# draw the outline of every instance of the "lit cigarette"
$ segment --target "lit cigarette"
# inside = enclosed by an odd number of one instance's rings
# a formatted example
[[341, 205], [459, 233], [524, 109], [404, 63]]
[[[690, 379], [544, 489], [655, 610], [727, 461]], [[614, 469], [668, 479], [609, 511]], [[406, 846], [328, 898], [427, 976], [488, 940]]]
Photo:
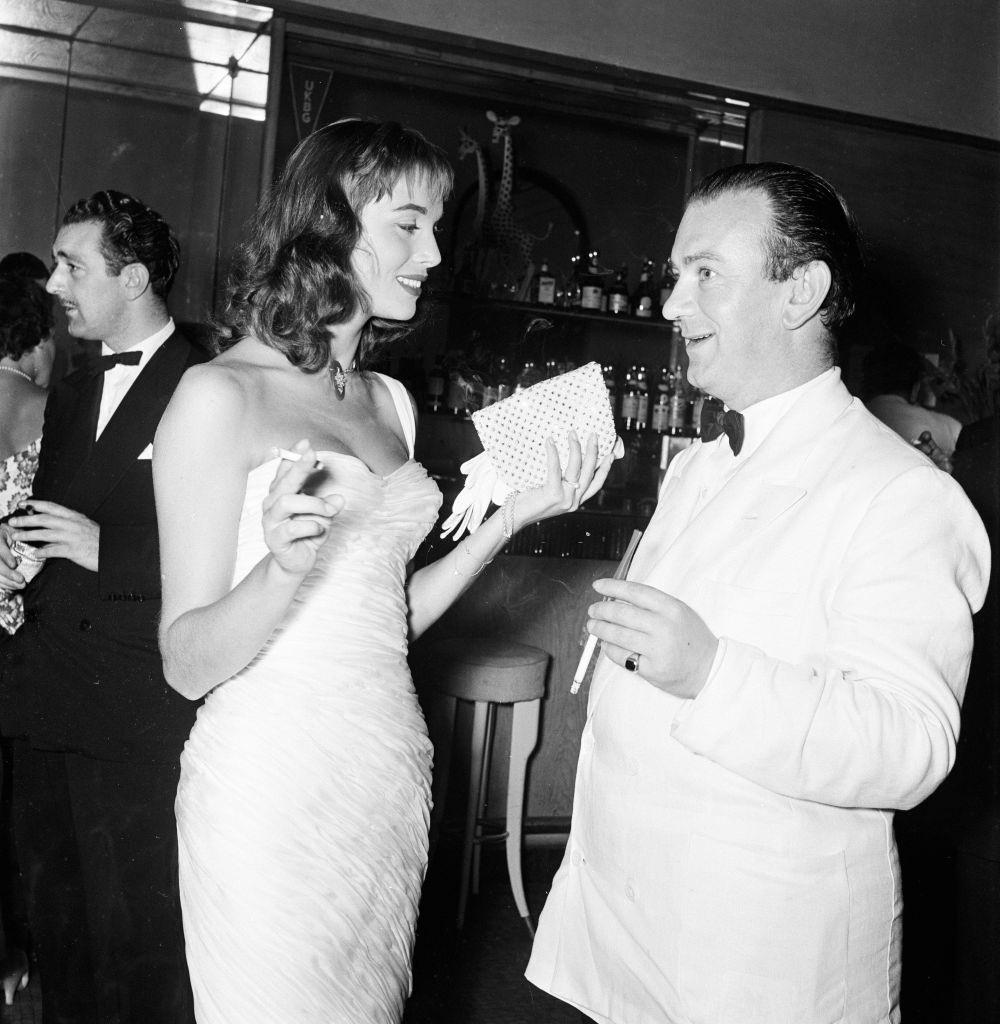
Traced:
[[[571, 685], [570, 694], [577, 694], [596, 651], [598, 640], [597, 635], [589, 634]], [[616, 580], [624, 580], [627, 575], [632, 559], [642, 536], [642, 530], [635, 529], [632, 534], [624, 555], [618, 565], [612, 578]], [[605, 597], [601, 601], [607, 601], [612, 599]]]
[[588, 668], [594, 653], [598, 639], [595, 634], [589, 634], [570, 689], [570, 694], [576, 694], [579, 690]]

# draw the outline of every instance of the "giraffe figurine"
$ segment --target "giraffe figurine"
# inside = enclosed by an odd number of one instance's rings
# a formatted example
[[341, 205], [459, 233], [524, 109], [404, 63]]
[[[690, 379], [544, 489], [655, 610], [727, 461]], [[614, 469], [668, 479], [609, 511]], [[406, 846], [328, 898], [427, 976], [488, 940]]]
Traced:
[[[509, 280], [520, 281], [531, 261], [531, 252], [536, 241], [541, 240], [523, 229], [515, 219], [512, 201], [514, 174], [513, 142], [510, 129], [517, 126], [521, 120], [517, 114], [504, 119], [489, 109], [485, 116], [493, 124], [492, 143], [502, 142], [503, 154], [500, 179], [487, 226], [486, 236], [489, 244], [499, 252]], [[523, 281], [520, 291], [526, 292], [527, 282]]]

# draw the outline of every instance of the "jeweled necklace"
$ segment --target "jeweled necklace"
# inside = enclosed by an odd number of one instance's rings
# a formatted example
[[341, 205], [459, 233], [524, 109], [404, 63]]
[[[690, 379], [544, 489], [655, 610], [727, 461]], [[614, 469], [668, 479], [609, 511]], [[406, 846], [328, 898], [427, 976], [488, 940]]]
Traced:
[[335, 390], [338, 400], [342, 400], [344, 397], [348, 380], [348, 374], [356, 372], [357, 368], [357, 362], [355, 358], [346, 371], [337, 360], [333, 360], [331, 364], [328, 368]]
[[30, 375], [19, 369], [14, 367], [4, 365], [0, 365], [0, 371], [5, 372], [19, 376], [33, 384], [33, 379]]

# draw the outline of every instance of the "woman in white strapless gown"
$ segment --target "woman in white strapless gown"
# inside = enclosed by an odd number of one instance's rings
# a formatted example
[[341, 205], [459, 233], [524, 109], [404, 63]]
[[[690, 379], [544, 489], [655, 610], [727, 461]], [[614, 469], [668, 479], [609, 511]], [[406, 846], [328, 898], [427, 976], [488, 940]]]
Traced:
[[[452, 176], [441, 151], [399, 125], [348, 120], [316, 131], [293, 154], [273, 195], [263, 204], [237, 266], [219, 357], [187, 373], [162, 420], [153, 448], [163, 575], [162, 650], [167, 681], [192, 700], [207, 695], [185, 750], [177, 801], [181, 892], [189, 963], [198, 1023], [392, 1024], [400, 1019], [410, 983], [410, 956], [426, 853], [431, 749], [407, 668], [407, 643], [434, 621], [506, 542], [501, 517], [494, 515], [443, 559], [407, 577], [407, 565], [436, 518], [441, 494], [412, 456], [415, 426], [412, 401], [398, 381], [362, 370], [375, 344], [413, 317], [422, 282], [441, 258], [433, 235]], [[515, 528], [574, 508], [602, 484], [608, 468], [593, 443], [574, 445], [564, 470], [552, 446], [546, 485], [519, 495], [508, 523]]]

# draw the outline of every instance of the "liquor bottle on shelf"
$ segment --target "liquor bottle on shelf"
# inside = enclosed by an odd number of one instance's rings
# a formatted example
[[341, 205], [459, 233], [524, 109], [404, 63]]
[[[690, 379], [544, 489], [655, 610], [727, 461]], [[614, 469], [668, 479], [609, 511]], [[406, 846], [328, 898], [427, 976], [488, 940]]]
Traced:
[[636, 377], [636, 386], [638, 393], [638, 400], [637, 404], [635, 430], [640, 431], [645, 431], [649, 418], [649, 400], [647, 374], [645, 366], [639, 366]]
[[642, 434], [635, 432], [625, 438], [624, 468], [626, 488], [627, 492], [623, 504], [623, 510], [631, 513], [635, 511], [635, 502], [645, 495], [645, 470], [647, 461], [645, 457], [644, 444], [644, 438]]
[[456, 369], [452, 369], [449, 374], [445, 401], [446, 411], [453, 416], [462, 417], [466, 415], [468, 400], [467, 392], [468, 384], [461, 372]]
[[565, 308], [574, 309], [580, 309], [582, 300], [581, 266], [583, 258], [581, 254], [576, 254], [570, 257], [570, 270], [563, 293], [563, 300]]
[[481, 408], [485, 408], [497, 402], [498, 398], [498, 393], [495, 381], [483, 379]]
[[648, 259], [644, 261], [638, 284], [631, 301], [633, 315], [640, 318], [652, 318], [659, 315], [656, 305], [657, 301], [657, 296], [652, 279], [654, 271], [653, 261]]
[[607, 364], [602, 366], [602, 372], [610, 406], [613, 412], [617, 407], [617, 393], [618, 389], [617, 384], [615, 368], [612, 364]]
[[496, 377], [497, 401], [501, 401], [508, 397], [513, 393], [513, 389], [508, 364], [506, 357], [501, 357], [499, 361]]
[[675, 365], [672, 370], [672, 387], [668, 393], [667, 432], [670, 436], [684, 436], [686, 429], [687, 404], [686, 385], [683, 374], [679, 366]]
[[638, 369], [637, 365], [633, 364], [626, 373], [622, 391], [619, 420], [622, 433], [631, 430], [638, 414], [638, 390], [636, 380]]
[[627, 282], [627, 265], [622, 264], [616, 274], [614, 279], [606, 291], [607, 313], [616, 316], [627, 316], [630, 311], [630, 300]]
[[480, 387], [481, 399], [478, 407], [485, 408], [497, 402], [499, 398], [499, 391], [498, 387], [499, 381], [498, 368], [491, 365], [488, 369], [484, 370], [481, 375]]
[[693, 387], [689, 382], [687, 391], [686, 432], [687, 436], [695, 438], [700, 436], [700, 427], [701, 413], [704, 401], [704, 394], [700, 389]]
[[515, 392], [526, 388], [542, 380], [541, 373], [533, 361], [526, 361], [518, 375], [515, 387]]
[[658, 378], [651, 418], [651, 430], [658, 435], [667, 433], [669, 409], [669, 394], [673, 387], [672, 379], [673, 375], [668, 367], [662, 367]]
[[682, 359], [682, 355], [685, 350], [685, 342], [681, 330], [679, 321], [673, 321], [671, 332], [669, 363], [670, 366], [675, 369], [681, 365]]
[[603, 280], [599, 266], [599, 251], [595, 249], [588, 254], [586, 271], [581, 277], [581, 299], [580, 308], [585, 310], [600, 311], [603, 307], [605, 298]]
[[658, 306], [655, 312], [657, 318], [664, 319], [663, 310], [666, 303], [671, 296], [674, 285], [674, 277], [669, 260], [662, 263], [661, 274], [658, 287]]
[[555, 304], [556, 282], [555, 276], [550, 271], [547, 259], [542, 259], [540, 269], [533, 275], [530, 291], [530, 301], [536, 304], [551, 305]]

